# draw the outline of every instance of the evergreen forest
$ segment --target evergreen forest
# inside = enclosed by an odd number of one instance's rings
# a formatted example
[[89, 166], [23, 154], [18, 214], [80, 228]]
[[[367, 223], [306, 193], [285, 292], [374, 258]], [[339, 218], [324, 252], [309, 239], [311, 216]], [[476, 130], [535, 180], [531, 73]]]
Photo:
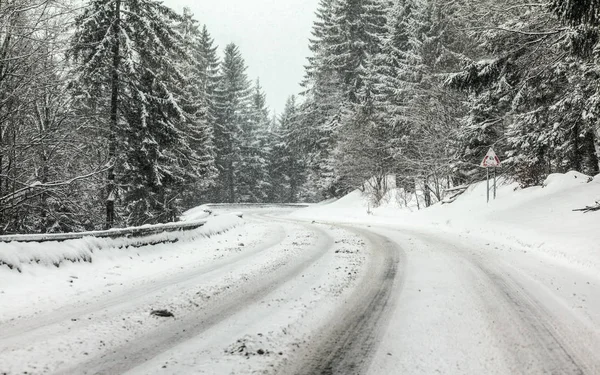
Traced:
[[175, 221], [184, 210], [206, 203], [278, 203], [317, 202], [361, 189], [377, 204], [392, 186], [414, 197], [420, 208], [443, 200], [447, 191], [484, 179], [486, 171], [479, 165], [490, 146], [504, 162], [498, 172], [526, 187], [541, 184], [549, 174], [574, 170], [593, 176], [600, 173], [600, 0], [474, 0], [320, 0], [312, 30], [301, 93], [290, 93], [283, 113], [273, 114], [259, 77], [249, 77], [241, 49], [233, 43], [218, 47], [201, 17], [186, 9], [179, 13], [156, 0], [0, 0], [0, 234], [67, 232], [140, 225]]

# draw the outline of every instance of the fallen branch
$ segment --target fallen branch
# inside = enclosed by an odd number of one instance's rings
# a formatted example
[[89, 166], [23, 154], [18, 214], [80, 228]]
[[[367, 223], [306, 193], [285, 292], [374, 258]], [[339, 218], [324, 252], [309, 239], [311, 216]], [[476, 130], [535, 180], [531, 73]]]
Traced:
[[589, 212], [598, 211], [600, 210], [600, 201], [596, 201], [596, 204], [592, 206], [587, 206], [584, 208], [577, 209], [573, 209], [573, 211], [581, 211], [585, 213]]
[[449, 196], [445, 197], [441, 202], [442, 206], [444, 204], [448, 204], [453, 202], [468, 189], [469, 185], [462, 185], [456, 187], [445, 189], [445, 193], [450, 193]]

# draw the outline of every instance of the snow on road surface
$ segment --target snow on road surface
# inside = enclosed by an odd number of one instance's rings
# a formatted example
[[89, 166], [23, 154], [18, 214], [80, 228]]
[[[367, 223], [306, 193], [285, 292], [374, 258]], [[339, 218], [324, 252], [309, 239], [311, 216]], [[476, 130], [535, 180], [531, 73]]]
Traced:
[[[357, 192], [339, 201], [300, 210], [290, 207], [220, 207], [218, 211], [244, 211], [244, 219], [226, 232], [208, 237], [190, 237], [175, 243], [129, 249], [112, 248], [94, 252], [94, 263], [64, 263], [58, 268], [40, 264], [26, 264], [21, 273], [0, 266], [0, 374], [253, 374], [600, 374], [600, 239], [596, 230], [599, 214], [570, 211], [600, 199], [600, 184], [580, 174], [552, 175], [545, 187], [521, 190], [509, 185], [500, 188], [498, 200], [489, 204], [481, 203], [481, 185], [471, 189], [452, 204], [412, 213], [381, 207], [367, 215], [365, 199]], [[163, 309], [174, 315], [160, 318], [150, 312]], [[205, 215], [201, 207], [189, 213], [192, 218]]]

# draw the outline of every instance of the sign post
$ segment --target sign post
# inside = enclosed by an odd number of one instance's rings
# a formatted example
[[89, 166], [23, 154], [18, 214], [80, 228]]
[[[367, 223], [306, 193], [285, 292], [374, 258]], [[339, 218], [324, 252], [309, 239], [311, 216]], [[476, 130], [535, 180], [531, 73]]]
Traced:
[[500, 160], [493, 150], [494, 149], [490, 148], [479, 166], [486, 168], [487, 191], [486, 195], [487, 199], [487, 202], [489, 202], [490, 195], [489, 176], [489, 169], [490, 167], [494, 168], [493, 179], [493, 198], [496, 199], [496, 168], [500, 166], [501, 163]]

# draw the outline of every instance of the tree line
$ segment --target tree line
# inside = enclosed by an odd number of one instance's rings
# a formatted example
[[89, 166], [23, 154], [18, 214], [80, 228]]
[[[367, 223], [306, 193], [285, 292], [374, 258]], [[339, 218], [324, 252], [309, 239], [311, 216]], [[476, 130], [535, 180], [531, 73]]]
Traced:
[[357, 188], [369, 191], [376, 205], [392, 183], [406, 193], [418, 193], [416, 203], [425, 207], [442, 199], [447, 188], [482, 180], [486, 172], [478, 166], [491, 146], [504, 162], [501, 172], [525, 186], [540, 184], [549, 173], [574, 170], [595, 176], [599, 172], [598, 159], [600, 128], [598, 121], [598, 14], [600, 5], [598, 1], [435, 0], [321, 0], [310, 43], [311, 53], [303, 83], [305, 100], [298, 110], [300, 141], [306, 157], [306, 185], [322, 197], [336, 196]]
[[88, 0], [82, 4], [65, 0], [2, 0], [0, 4], [0, 233], [74, 231], [173, 221], [183, 210], [208, 202], [241, 202], [292, 201], [297, 200], [293, 180], [284, 169], [293, 164], [292, 151], [285, 142], [295, 103], [291, 97], [284, 113], [279, 118], [271, 118], [260, 83], [248, 80], [244, 60], [236, 44], [227, 44], [221, 56], [206, 26], [201, 25], [187, 9], [180, 14], [154, 0]]
[[185, 209], [207, 202], [281, 202], [314, 201], [335, 197], [357, 188], [369, 191], [376, 205], [392, 185], [415, 197], [419, 206], [428, 206], [443, 198], [446, 189], [480, 180], [485, 172], [478, 165], [490, 146], [505, 161], [501, 172], [525, 186], [540, 184], [549, 173], [575, 170], [592, 175], [598, 174], [599, 127], [598, 122], [598, 2], [561, 0], [520, 2], [515, 0], [320, 0], [309, 44], [310, 51], [299, 97], [291, 96], [280, 116], [272, 116], [259, 80], [250, 81], [240, 49], [231, 43], [220, 53], [208, 30], [188, 10], [178, 13], [155, 0], [1, 0], [0, 5], [0, 233], [72, 231], [172, 221]]

